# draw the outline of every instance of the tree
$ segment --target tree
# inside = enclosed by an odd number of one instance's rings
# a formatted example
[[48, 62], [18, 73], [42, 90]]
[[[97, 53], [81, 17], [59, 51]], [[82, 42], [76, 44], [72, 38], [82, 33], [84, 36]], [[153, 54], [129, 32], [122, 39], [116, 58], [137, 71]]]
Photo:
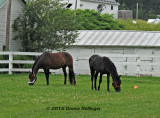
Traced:
[[90, 10], [88, 9], [82, 10], [78, 9], [77, 12], [77, 14], [76, 21], [78, 25], [78, 29], [81, 30], [120, 30], [121, 28], [117, 21], [115, 19], [114, 21], [113, 15], [107, 14], [101, 14], [98, 12], [94, 10]]
[[69, 9], [65, 9], [65, 4], [61, 4], [60, 5], [59, 0], [50, 1], [52, 0], [29, 0], [25, 6], [23, 14], [22, 14], [14, 21], [13, 26], [13, 30], [15, 33], [14, 39], [18, 39], [22, 41], [22, 47], [23, 47], [22, 51], [42, 51], [45, 49], [59, 50], [63, 50], [67, 48], [70, 44], [75, 42], [75, 38], [77, 37], [76, 25], [74, 21], [74, 14], [71, 14]]

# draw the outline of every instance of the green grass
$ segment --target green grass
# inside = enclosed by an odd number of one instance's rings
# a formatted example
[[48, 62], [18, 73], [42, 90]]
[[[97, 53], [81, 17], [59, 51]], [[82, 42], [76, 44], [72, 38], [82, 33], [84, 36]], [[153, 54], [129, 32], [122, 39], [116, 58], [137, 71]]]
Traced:
[[[122, 80], [121, 91], [120, 93], [115, 92], [114, 88], [111, 85], [112, 79], [110, 82], [110, 92], [107, 92], [106, 82], [106, 78], [104, 75], [100, 91], [91, 91], [91, 85], [90, 76], [76, 76], [77, 86], [71, 86], [67, 80], [67, 85], [63, 85], [64, 80], [62, 75], [50, 75], [50, 85], [47, 87], [44, 74], [38, 74], [38, 78], [34, 86], [28, 86], [28, 74], [22, 74], [4, 75], [0, 74], [0, 117], [5, 118], [11, 117], [12, 118], [39, 118], [37, 117], [46, 118], [99, 118], [132, 118], [156, 118], [160, 117], [160, 78], [152, 77], [122, 77], [121, 80]], [[82, 110], [81, 107], [89, 107], [93, 110]], [[59, 106], [62, 110], [52, 110]], [[136, 85], [140, 88], [137, 89], [133, 89], [134, 85]], [[70, 108], [74, 108], [77, 110], [68, 110], [68, 106]]]

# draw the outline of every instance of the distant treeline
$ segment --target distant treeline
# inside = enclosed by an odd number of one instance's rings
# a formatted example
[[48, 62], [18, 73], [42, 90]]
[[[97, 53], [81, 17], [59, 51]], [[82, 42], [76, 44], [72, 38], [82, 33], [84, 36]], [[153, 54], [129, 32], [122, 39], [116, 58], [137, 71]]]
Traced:
[[150, 19], [157, 18], [157, 15], [160, 15], [160, 0], [115, 0], [120, 3], [119, 10], [132, 10], [133, 12], [133, 18], [136, 18], [136, 12], [137, 4], [137, 2], [139, 7], [137, 8], [139, 9], [138, 12], [138, 18], [141, 19], [146, 20]]

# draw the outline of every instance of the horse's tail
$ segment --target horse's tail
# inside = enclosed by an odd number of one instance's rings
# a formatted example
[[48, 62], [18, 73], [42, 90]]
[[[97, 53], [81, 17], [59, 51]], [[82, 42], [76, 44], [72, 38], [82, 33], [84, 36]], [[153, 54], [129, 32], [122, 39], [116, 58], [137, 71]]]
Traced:
[[76, 83], [74, 70], [73, 72], [73, 66], [72, 69], [69, 67], [69, 78], [70, 84], [74, 85], [73, 84], [75, 85]]

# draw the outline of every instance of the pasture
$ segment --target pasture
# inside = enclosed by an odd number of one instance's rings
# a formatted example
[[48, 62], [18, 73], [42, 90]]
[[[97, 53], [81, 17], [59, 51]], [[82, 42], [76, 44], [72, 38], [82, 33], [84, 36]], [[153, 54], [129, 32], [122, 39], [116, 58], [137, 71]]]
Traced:
[[[112, 81], [110, 77], [110, 92], [107, 91], [107, 81], [105, 76], [103, 76], [101, 87], [100, 91], [91, 91], [91, 83], [90, 76], [81, 76], [83, 75], [76, 76], [76, 85], [74, 86], [69, 84], [68, 77], [67, 80], [67, 85], [63, 85], [64, 83], [64, 79], [63, 75], [50, 75], [50, 84], [48, 87], [46, 84], [45, 74], [39, 73], [37, 75], [37, 80], [34, 86], [28, 86], [28, 74], [18, 74], [8, 75], [0, 74], [0, 116], [3, 118], [29, 118], [27, 117], [34, 118], [38, 117], [49, 118], [67, 118], [71, 117], [76, 118], [115, 118], [119, 117], [130, 118], [158, 118], [160, 115], [160, 78], [156, 77], [127, 77], [123, 76], [121, 77], [122, 83], [121, 88], [121, 92], [117, 93], [111, 85]], [[138, 89], [134, 89], [134, 85], [138, 85]], [[99, 81], [99, 76], [97, 81]]]

